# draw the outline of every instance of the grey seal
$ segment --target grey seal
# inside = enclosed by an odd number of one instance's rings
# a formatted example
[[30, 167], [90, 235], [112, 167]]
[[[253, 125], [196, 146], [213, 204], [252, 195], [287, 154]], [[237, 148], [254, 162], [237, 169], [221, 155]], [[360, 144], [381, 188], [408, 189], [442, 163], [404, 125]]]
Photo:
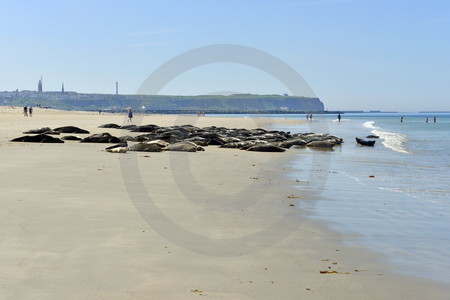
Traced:
[[37, 134], [39, 135], [29, 136], [25, 136], [13, 139], [11, 142], [23, 142], [42, 143], [64, 143], [64, 141], [58, 138], [55, 138], [51, 136], [44, 134]]

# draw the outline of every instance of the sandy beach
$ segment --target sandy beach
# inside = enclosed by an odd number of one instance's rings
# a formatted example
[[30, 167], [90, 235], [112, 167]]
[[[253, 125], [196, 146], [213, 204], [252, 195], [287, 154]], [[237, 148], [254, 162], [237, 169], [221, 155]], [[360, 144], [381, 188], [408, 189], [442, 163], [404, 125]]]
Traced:
[[[282, 153], [259, 153], [208, 146], [204, 152], [190, 153], [161, 152], [157, 153], [136, 152], [110, 153], [103, 151], [109, 144], [89, 144], [70, 141], [59, 144], [11, 143], [11, 139], [21, 136], [24, 131], [41, 127], [77, 126], [93, 133], [108, 132], [116, 136], [139, 134], [122, 130], [97, 128], [106, 123], [128, 124], [126, 116], [91, 112], [69, 112], [35, 108], [33, 117], [23, 117], [21, 108], [0, 107], [1, 198], [0, 221], [0, 299], [195, 299], [202, 297], [213, 299], [446, 299], [450, 293], [449, 286], [421, 279], [397, 275], [391, 267], [380, 262], [380, 255], [366, 248], [344, 245], [342, 235], [307, 217], [298, 206], [305, 196], [298, 187], [306, 184], [288, 176], [291, 162], [302, 150], [292, 149]], [[201, 127], [214, 125], [235, 128], [268, 128], [276, 121], [267, 119], [157, 115], [142, 116], [135, 114], [134, 124], [155, 124], [161, 126], [191, 124]], [[287, 124], [298, 121], [276, 119]]]

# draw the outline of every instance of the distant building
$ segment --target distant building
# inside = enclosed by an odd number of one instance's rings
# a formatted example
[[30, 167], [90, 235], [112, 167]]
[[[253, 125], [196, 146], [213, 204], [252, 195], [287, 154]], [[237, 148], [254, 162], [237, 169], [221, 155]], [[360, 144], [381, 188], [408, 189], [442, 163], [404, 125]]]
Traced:
[[61, 93], [64, 94], [64, 82], [62, 82], [62, 86]]
[[118, 95], [118, 83], [116, 80], [116, 95]]
[[42, 75], [41, 78], [38, 82], [38, 92], [43, 92], [43, 86]]

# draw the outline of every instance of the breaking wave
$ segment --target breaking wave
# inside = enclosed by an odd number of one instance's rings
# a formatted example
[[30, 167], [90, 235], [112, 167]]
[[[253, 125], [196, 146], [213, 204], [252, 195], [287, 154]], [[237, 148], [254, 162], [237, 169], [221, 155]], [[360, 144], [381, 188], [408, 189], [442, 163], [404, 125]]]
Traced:
[[378, 136], [383, 140], [382, 143], [385, 147], [397, 152], [412, 154], [406, 149], [407, 136], [403, 134], [392, 132], [385, 131], [381, 128], [375, 125], [375, 121], [367, 121], [362, 125], [367, 128], [372, 129], [371, 133]]

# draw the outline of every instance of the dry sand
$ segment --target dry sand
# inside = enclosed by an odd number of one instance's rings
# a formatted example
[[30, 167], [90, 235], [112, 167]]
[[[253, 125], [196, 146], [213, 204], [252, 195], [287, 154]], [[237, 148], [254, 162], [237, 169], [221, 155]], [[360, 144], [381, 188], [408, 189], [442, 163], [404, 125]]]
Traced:
[[[3, 107], [0, 111], [1, 206], [0, 213], [0, 299], [196, 299], [200, 297], [218, 299], [448, 299], [449, 287], [424, 280], [396, 275], [390, 266], [380, 263], [380, 257], [367, 249], [346, 246], [341, 243], [343, 236], [308, 218], [298, 207], [303, 195], [294, 179], [286, 176], [290, 169], [289, 162], [301, 152], [292, 150], [282, 153], [257, 153], [212, 147], [198, 153], [136, 153], [116, 154], [104, 152], [105, 144], [86, 144], [68, 141], [63, 144], [10, 143], [10, 139], [21, 136], [23, 131], [40, 127], [78, 126], [94, 133], [107, 131], [118, 136], [128, 134], [119, 130], [96, 128], [105, 123], [126, 123], [124, 116], [83, 112], [65, 112], [35, 109], [33, 117], [23, 118], [21, 110]], [[135, 116], [134, 123], [165, 125], [178, 124], [252, 128], [266, 126], [273, 121], [265, 119], [162, 116], [152, 115], [147, 117]], [[320, 271], [338, 272], [322, 275]]]

